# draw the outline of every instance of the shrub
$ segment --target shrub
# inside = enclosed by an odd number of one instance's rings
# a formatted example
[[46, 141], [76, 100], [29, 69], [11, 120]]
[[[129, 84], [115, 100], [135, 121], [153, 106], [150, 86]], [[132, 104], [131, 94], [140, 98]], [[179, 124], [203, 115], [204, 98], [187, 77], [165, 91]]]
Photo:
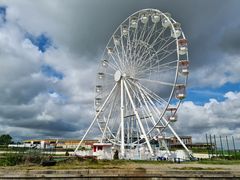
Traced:
[[23, 161], [23, 154], [21, 153], [7, 153], [6, 152], [5, 157], [3, 160], [3, 165], [6, 166], [14, 166], [18, 164], [21, 164]]

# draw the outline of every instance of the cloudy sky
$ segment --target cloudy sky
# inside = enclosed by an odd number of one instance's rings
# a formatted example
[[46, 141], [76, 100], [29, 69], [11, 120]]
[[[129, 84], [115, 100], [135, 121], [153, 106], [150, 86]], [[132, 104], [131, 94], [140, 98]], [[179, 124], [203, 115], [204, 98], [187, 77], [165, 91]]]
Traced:
[[199, 1], [185, 0], [79, 0], [41, 0], [37, 1], [27, 0], [0, 0], [0, 134], [7, 133], [13, 136], [15, 140], [19, 140], [31, 138], [80, 138], [94, 117], [94, 106], [93, 108], [95, 75], [101, 55], [112, 33], [123, 20], [136, 11], [145, 8], [154, 8], [166, 12], [170, 12], [175, 20], [181, 22], [185, 34], [189, 41], [189, 53], [191, 62], [188, 89], [188, 96], [179, 111], [179, 120], [174, 126], [179, 135], [192, 135], [195, 141], [203, 140], [206, 133], [210, 133], [218, 135], [233, 135], [240, 138], [240, 13], [240, 1], [236, 0], [225, 1], [221, 0], [203, 0]]

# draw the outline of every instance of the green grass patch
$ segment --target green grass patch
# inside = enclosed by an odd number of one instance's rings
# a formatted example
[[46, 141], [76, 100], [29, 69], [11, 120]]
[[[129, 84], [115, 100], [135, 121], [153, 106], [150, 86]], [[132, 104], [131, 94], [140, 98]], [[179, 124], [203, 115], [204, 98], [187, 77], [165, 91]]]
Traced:
[[198, 161], [198, 163], [203, 164], [215, 164], [222, 165], [220, 164], [227, 165], [240, 164], [240, 160], [233, 160], [219, 159], [203, 159], [205, 160]]

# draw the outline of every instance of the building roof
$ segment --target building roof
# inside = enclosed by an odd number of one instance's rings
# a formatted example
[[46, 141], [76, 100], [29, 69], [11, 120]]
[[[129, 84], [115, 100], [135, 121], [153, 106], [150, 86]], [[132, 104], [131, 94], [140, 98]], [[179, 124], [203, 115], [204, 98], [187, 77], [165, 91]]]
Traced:
[[[46, 141], [48, 142], [50, 141], [62, 143], [60, 142], [73, 142], [71, 143], [79, 142], [82, 140], [80, 139], [31, 139], [29, 140], [25, 140], [22, 142], [26, 143], [30, 143], [31, 141], [36, 142]], [[90, 139], [92, 140], [83, 140], [83, 142], [98, 142], [98, 140]]]

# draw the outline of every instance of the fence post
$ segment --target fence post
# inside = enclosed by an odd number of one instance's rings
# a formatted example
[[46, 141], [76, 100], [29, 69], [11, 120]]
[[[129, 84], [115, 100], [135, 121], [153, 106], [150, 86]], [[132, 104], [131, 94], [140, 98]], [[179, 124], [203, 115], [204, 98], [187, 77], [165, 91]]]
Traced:
[[220, 136], [220, 142], [221, 146], [222, 156], [224, 156], [223, 146], [222, 141], [221, 134]]
[[211, 150], [211, 154], [212, 156], [210, 157], [213, 157], [213, 146], [212, 137], [210, 133], [210, 140]]
[[232, 136], [233, 145], [234, 149], [235, 159], [237, 159], [237, 155], [236, 150], [234, 137]]
[[218, 155], [217, 150], [217, 146], [215, 134], [214, 135], [214, 141], [215, 147], [214, 145], [215, 149], [215, 155], [218, 156], [217, 153]]
[[210, 159], [209, 148], [208, 139], [208, 135], [206, 133], [206, 140], [207, 146], [208, 156]]
[[228, 155], [230, 158], [230, 149], [229, 148], [228, 137], [226, 135], [226, 139], [228, 151]]

